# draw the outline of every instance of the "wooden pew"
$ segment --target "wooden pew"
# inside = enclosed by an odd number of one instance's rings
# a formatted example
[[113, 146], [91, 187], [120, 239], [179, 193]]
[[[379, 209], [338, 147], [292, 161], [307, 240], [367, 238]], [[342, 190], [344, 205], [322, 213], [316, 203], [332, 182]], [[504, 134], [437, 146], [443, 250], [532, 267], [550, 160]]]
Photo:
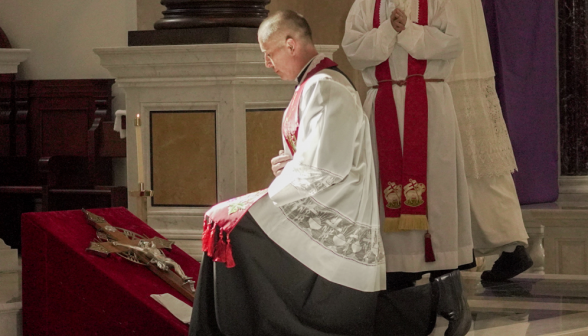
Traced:
[[111, 87], [114, 81], [109, 79], [73, 80], [39, 80], [19, 81], [4, 77], [4, 82], [0, 81], [0, 201], [0, 237], [13, 247], [20, 247], [19, 219], [20, 213], [37, 210], [45, 211], [103, 207], [126, 206], [126, 187], [113, 186], [112, 159], [126, 157], [126, 144], [113, 129], [111, 105]]

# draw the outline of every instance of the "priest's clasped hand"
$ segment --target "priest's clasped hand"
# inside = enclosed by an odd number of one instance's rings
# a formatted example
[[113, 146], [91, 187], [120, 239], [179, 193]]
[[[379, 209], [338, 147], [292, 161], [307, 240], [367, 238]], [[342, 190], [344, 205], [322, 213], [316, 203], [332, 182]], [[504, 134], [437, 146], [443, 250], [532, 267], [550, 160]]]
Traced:
[[288, 162], [292, 160], [292, 158], [289, 154], [285, 154], [284, 150], [279, 150], [279, 155], [271, 159], [272, 170], [274, 174], [276, 177], [280, 175], [283, 169], [287, 163]]
[[392, 11], [392, 13], [390, 19], [391, 19], [391, 23], [393, 27], [398, 33], [402, 32], [405, 28], [405, 27], [407, 20], [407, 16], [401, 9], [397, 8]]

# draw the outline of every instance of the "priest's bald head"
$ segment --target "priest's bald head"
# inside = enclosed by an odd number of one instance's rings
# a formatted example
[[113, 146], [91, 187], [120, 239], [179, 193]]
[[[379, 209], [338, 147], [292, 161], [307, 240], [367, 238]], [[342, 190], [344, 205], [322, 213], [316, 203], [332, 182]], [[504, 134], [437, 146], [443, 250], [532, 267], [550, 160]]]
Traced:
[[312, 58], [318, 54], [312, 40], [312, 33], [307, 21], [299, 14], [290, 10], [278, 11], [278, 12], [264, 20], [260, 26], [258, 33], [258, 39], [261, 50], [264, 54], [265, 62], [266, 67], [271, 68], [284, 80], [294, 80]]

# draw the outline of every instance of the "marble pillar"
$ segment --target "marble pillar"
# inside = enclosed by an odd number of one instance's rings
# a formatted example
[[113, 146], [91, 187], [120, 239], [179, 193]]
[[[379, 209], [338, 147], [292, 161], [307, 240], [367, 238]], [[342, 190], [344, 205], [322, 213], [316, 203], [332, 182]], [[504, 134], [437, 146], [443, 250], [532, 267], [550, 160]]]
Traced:
[[560, 136], [561, 176], [577, 176], [588, 175], [588, 69], [586, 62], [588, 55], [588, 5], [585, 1], [577, 0], [559, 0], [559, 75], [560, 97]]

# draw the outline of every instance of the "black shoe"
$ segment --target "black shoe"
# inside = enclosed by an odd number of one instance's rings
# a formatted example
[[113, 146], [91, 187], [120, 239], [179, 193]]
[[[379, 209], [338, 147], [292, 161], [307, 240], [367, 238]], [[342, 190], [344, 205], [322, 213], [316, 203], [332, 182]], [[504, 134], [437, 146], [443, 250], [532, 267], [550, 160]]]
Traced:
[[470, 329], [472, 321], [471, 312], [466, 299], [463, 293], [461, 280], [460, 271], [456, 270], [438, 277], [433, 281], [433, 291], [437, 294], [439, 299], [438, 314], [449, 321], [449, 325], [444, 335], [447, 336], [463, 336], [467, 334]]
[[516, 276], [532, 267], [533, 263], [524, 246], [518, 245], [515, 249], [515, 251], [510, 253], [503, 252], [494, 264], [490, 271], [484, 271], [481, 276], [481, 280], [486, 281], [498, 282], [507, 280]]

